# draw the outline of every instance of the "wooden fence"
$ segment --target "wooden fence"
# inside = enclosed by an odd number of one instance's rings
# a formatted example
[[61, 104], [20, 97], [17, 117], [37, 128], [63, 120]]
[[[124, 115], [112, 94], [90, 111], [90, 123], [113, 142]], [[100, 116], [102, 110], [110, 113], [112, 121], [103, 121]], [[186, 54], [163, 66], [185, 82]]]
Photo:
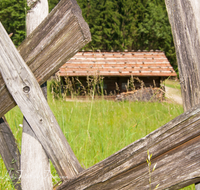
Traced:
[[[147, 155], [147, 150], [154, 155], [151, 159], [152, 165], [157, 164], [156, 170], [152, 174], [152, 188], [159, 184], [158, 189], [178, 189], [200, 181], [200, 114], [199, 95], [200, 89], [199, 82], [200, 72], [199, 60], [200, 20], [200, 3], [196, 0], [179, 0], [175, 1], [169, 0], [165, 0], [173, 33], [179, 67], [184, 106], [185, 113], [184, 113], [145, 137], [133, 143], [104, 160], [88, 169], [83, 170], [71, 149], [57, 123], [43, 95], [39, 85], [46, 81], [64, 63], [70, 58], [82, 47], [91, 40], [89, 29], [82, 17], [81, 12], [75, 0], [61, 0], [57, 6], [39, 26], [26, 39], [17, 50], [10, 39], [2, 25], [0, 25], [0, 69], [1, 73], [0, 84], [0, 115], [1, 117], [8, 111], [17, 104], [26, 118], [37, 138], [54, 165], [59, 175], [62, 176], [63, 183], [56, 188], [57, 190], [66, 189], [90, 189], [94, 190], [113, 189], [149, 189], [149, 174], [146, 161]], [[16, 146], [11, 133], [8, 129], [8, 125], [1, 126], [0, 136], [1, 140], [6, 145], [0, 146], [0, 151], [5, 162], [7, 158], [14, 157], [18, 162], [20, 159]], [[3, 136], [2, 131], [7, 132], [10, 138]], [[20, 167], [17, 161], [15, 165], [16, 169]], [[21, 189], [21, 185], [16, 185], [16, 189]]]

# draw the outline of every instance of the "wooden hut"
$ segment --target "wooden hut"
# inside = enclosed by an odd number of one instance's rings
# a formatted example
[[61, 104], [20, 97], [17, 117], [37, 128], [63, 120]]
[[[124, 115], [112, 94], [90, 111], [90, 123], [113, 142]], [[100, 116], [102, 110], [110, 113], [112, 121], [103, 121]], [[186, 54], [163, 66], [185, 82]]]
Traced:
[[87, 83], [87, 76], [103, 76], [103, 88], [108, 94], [116, 91], [116, 84], [117, 84], [119, 92], [123, 92], [127, 91], [127, 83], [131, 84], [130, 83], [131, 79], [134, 79], [134, 85], [136, 90], [142, 86], [149, 87], [161, 87], [161, 81], [171, 76], [177, 76], [176, 73], [163, 52], [157, 50], [148, 52], [147, 51], [127, 52], [103, 52], [99, 51], [95, 52], [79, 52], [59, 69], [56, 75], [60, 75], [62, 77], [68, 76], [69, 77], [78, 77], [80, 82], [85, 86]]

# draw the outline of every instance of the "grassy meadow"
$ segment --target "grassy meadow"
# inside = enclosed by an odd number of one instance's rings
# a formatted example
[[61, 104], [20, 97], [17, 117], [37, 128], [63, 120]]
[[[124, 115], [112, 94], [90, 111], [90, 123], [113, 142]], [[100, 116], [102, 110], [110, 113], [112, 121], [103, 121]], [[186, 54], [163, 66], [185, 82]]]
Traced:
[[165, 86], [166, 86], [177, 89], [181, 89], [180, 83], [177, 79], [177, 81], [168, 79], [169, 80], [166, 80], [163, 82]]
[[[184, 112], [182, 106], [174, 103], [162, 102], [118, 102], [99, 99], [101, 100], [86, 100], [82, 101], [78, 100], [70, 101], [66, 101], [61, 98], [55, 100], [48, 90], [48, 102], [62, 130], [68, 141], [79, 161], [84, 168], [87, 168], [99, 162], [138, 139], [142, 138], [151, 132]], [[18, 125], [22, 124], [22, 115], [18, 107], [16, 107], [6, 114], [7, 120], [17, 140], [19, 148], [21, 147], [21, 142], [22, 128]], [[0, 158], [0, 189], [14, 189], [11, 185], [9, 177], [1, 157]], [[56, 184], [59, 180], [55, 170], [51, 163], [54, 184]], [[194, 185], [187, 187], [183, 190], [190, 190], [194, 189]]]

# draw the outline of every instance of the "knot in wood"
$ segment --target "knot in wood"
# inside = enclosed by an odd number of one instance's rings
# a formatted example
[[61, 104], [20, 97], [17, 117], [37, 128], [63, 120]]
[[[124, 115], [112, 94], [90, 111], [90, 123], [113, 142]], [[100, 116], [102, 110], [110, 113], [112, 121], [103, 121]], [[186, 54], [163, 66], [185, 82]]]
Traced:
[[29, 86], [25, 86], [24, 88], [23, 86], [23, 90], [26, 94], [27, 93], [30, 91], [30, 87]]

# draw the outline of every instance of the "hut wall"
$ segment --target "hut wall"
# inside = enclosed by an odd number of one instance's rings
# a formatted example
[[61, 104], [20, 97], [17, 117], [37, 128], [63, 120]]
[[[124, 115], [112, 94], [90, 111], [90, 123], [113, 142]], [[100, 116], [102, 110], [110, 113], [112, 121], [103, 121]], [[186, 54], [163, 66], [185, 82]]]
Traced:
[[[128, 80], [129, 82], [129, 86], [134, 86], [131, 83], [131, 77], [104, 77], [104, 86], [107, 87], [103, 90], [106, 90], [109, 95], [112, 91], [112, 93], [117, 92], [122, 93], [120, 92], [125, 92], [127, 91], [128, 85]], [[156, 87], [160, 87], [160, 77], [142, 77], [138, 78], [134, 78], [134, 83], [135, 89], [139, 89], [143, 86], [144, 87], [151, 87], [149, 86]], [[130, 91], [131, 89], [130, 87], [128, 90]], [[117, 89], [118, 87], [119, 89], [119, 90]]]
[[[129, 80], [129, 84], [131, 87], [131, 77], [123, 77], [117, 76], [115, 77], [103, 77], [103, 84], [104, 94], [108, 95], [113, 94], [118, 94], [122, 92], [127, 92], [127, 85]], [[149, 77], [134, 77], [133, 76], [135, 89], [139, 89], [142, 87], [160, 87], [161, 77], [153, 76]], [[73, 77], [75, 82], [77, 87], [79, 87], [82, 85], [86, 87], [86, 90], [88, 85], [87, 77], [77, 77]], [[81, 83], [81, 84], [75, 79], [77, 78]], [[129, 88], [128, 91], [132, 90], [132, 88]], [[73, 78], [69, 76], [70, 80]]]

